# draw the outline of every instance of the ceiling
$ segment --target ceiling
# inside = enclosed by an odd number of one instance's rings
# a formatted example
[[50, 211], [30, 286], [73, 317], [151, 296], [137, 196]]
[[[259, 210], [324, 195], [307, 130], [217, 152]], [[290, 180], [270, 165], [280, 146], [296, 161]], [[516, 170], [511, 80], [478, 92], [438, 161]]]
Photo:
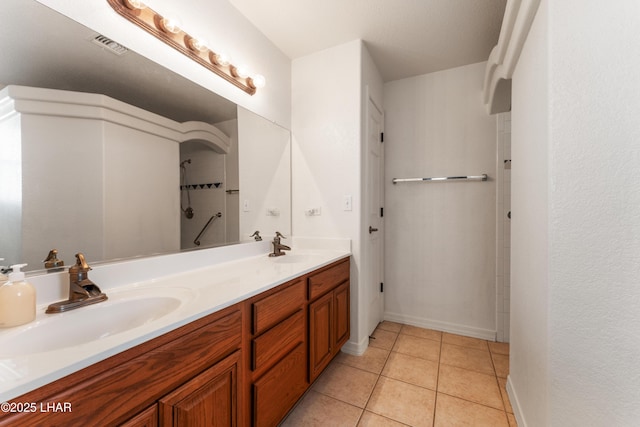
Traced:
[[[290, 58], [294, 59], [357, 39], [364, 41], [385, 82], [484, 61], [488, 58], [491, 50], [497, 43], [506, 4], [505, 0], [239, 0], [228, 0]], [[190, 0], [195, 2], [207, 0]]]

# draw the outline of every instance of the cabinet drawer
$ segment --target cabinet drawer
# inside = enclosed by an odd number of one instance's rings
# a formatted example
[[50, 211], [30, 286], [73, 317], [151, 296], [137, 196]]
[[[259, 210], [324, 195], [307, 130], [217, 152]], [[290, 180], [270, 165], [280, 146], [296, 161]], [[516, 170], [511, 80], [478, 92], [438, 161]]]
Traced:
[[346, 261], [312, 276], [308, 278], [309, 284], [309, 299], [312, 300], [320, 296], [345, 281], [349, 279], [349, 262]]
[[299, 344], [296, 348], [258, 380], [253, 384], [253, 425], [257, 427], [264, 426], [275, 426], [293, 406], [306, 389], [308, 385], [306, 378], [306, 353], [304, 344]]
[[299, 311], [279, 324], [253, 340], [252, 369], [258, 370], [279, 359], [298, 344], [304, 342], [305, 334], [305, 318], [303, 309]]
[[252, 308], [253, 326], [252, 331], [254, 335], [260, 334], [300, 309], [306, 301], [305, 296], [304, 282], [301, 280], [294, 284], [278, 292], [260, 300], [252, 304]]

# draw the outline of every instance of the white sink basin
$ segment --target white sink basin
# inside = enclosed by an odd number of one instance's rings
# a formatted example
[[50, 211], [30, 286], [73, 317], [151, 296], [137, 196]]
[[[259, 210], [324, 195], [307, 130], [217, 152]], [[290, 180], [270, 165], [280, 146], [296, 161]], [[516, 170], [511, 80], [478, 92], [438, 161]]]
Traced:
[[105, 292], [110, 297], [107, 301], [83, 307], [65, 313], [40, 315], [33, 323], [0, 332], [0, 358], [8, 358], [45, 352], [80, 345], [124, 332], [158, 320], [173, 312], [193, 298], [193, 292], [184, 288], [158, 288], [156, 289], [137, 289], [122, 291]]

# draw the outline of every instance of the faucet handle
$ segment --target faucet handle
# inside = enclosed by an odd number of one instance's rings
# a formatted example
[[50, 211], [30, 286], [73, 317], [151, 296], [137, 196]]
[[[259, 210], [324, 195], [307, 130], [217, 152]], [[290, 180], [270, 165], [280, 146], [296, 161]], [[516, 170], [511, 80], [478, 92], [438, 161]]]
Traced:
[[276, 238], [281, 238], [285, 239], [287, 238], [278, 231], [276, 231]]
[[57, 253], [58, 253], [57, 249], [51, 249], [45, 260], [43, 260], [45, 269], [51, 269], [60, 267], [64, 266], [64, 261], [57, 258]]
[[259, 233], [260, 233], [259, 230], [257, 230], [249, 237], [254, 237], [255, 241], [262, 241], [262, 238]]

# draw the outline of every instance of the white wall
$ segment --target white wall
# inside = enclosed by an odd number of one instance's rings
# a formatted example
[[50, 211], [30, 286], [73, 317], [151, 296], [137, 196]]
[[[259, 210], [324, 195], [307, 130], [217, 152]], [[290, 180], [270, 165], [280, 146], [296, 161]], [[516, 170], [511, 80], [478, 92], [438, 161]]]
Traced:
[[37, 1], [122, 44], [142, 55], [216, 93], [285, 127], [290, 129], [291, 112], [290, 101], [291, 61], [226, 0], [197, 1], [197, 7], [188, 7], [185, 3], [171, 0], [154, 0], [152, 6], [155, 10], [178, 18], [187, 31], [207, 39], [212, 47], [220, 47], [234, 58], [234, 63], [245, 65], [266, 77], [267, 85], [253, 96], [249, 95], [134, 25], [116, 13], [105, 0], [37, 0]]
[[543, 0], [513, 77], [512, 142], [513, 163], [512, 332], [510, 385], [518, 401], [521, 425], [580, 426], [636, 426], [640, 417], [640, 398], [638, 358], [640, 354], [640, 286], [640, 187], [638, 183], [640, 124], [637, 113], [640, 109], [640, 40], [637, 35], [640, 18], [640, 4], [634, 0], [603, 3], [573, 0], [562, 2]]
[[551, 395], [550, 406], [551, 422], [555, 425], [638, 425], [640, 417], [639, 357], [640, 353], [640, 121], [638, 113], [640, 109], [640, 3], [635, 0], [621, 0], [614, 2], [588, 2], [570, 0], [561, 2], [549, 2], [550, 60], [550, 168], [552, 179], [549, 209], [550, 244], [549, 269], [551, 286], [549, 299]]
[[252, 240], [251, 235], [258, 229], [264, 239], [271, 239], [277, 231], [290, 238], [291, 230], [291, 132], [243, 108], [238, 108], [239, 186], [240, 190], [239, 199], [240, 203], [239, 232], [241, 241]]
[[22, 246], [22, 158], [21, 140], [22, 117], [13, 110], [13, 106], [4, 101], [0, 109], [0, 135], [2, 135], [2, 148], [0, 152], [0, 194], [2, 194], [2, 203], [0, 203], [0, 237], [0, 257], [6, 261], [0, 261], [2, 267], [12, 263], [21, 262]]
[[235, 191], [230, 193], [225, 191], [239, 189], [239, 169], [238, 146], [238, 123], [236, 119], [215, 124], [217, 127], [229, 136], [231, 144], [229, 151], [225, 157], [225, 161], [226, 181], [224, 185], [225, 194], [226, 218], [225, 222], [226, 226], [226, 236], [227, 242], [235, 242], [240, 241], [239, 228], [240, 210], [239, 193]]
[[513, 76], [512, 91], [512, 206], [511, 234], [512, 238], [511, 257], [511, 321], [509, 386], [516, 417], [519, 409], [524, 417], [518, 417], [519, 425], [538, 426], [549, 426], [548, 394], [550, 378], [548, 357], [549, 351], [548, 295], [549, 291], [548, 268], [549, 251], [548, 214], [550, 181], [548, 166], [549, 147], [548, 98], [548, 27], [547, 2], [543, 1], [538, 11]]
[[[495, 222], [496, 209], [495, 182], [496, 160], [496, 118], [486, 115], [482, 101], [482, 90], [485, 62], [387, 83], [384, 87], [385, 115], [385, 285], [385, 318], [407, 323], [494, 340], [496, 331]], [[469, 175], [478, 175], [486, 172], [491, 178], [486, 182], [404, 183], [392, 185], [392, 178]]]
[[510, 270], [511, 222], [509, 215], [511, 208], [511, 112], [496, 114], [497, 124], [497, 159], [496, 182], [497, 191], [496, 230], [496, 254], [496, 287], [497, 291], [496, 300], [496, 314], [497, 342], [509, 342], [510, 328]]
[[[366, 342], [366, 336], [361, 336], [359, 316], [359, 276], [361, 256], [360, 239], [360, 209], [361, 79], [361, 41], [357, 40], [294, 60], [292, 64], [292, 212], [293, 234], [299, 237], [338, 237], [352, 239], [351, 296], [351, 344], [359, 347], [362, 341]], [[342, 205], [343, 195], [353, 195], [353, 211], [343, 211]], [[305, 210], [316, 207], [321, 209], [321, 216], [305, 216]]]

